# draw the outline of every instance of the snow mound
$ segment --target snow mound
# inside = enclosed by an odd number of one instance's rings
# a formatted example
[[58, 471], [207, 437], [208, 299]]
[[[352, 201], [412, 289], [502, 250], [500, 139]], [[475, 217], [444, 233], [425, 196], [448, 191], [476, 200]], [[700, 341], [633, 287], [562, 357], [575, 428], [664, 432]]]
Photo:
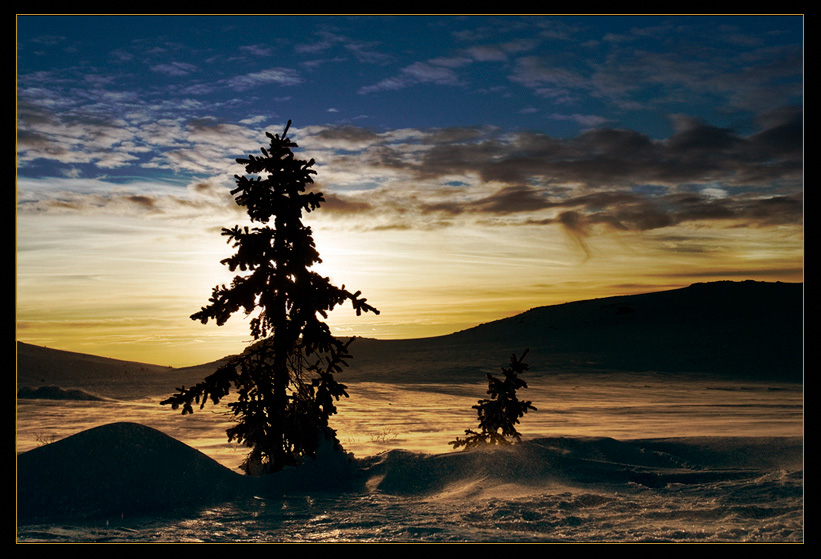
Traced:
[[44, 517], [90, 517], [104, 515], [120, 515], [171, 507], [197, 504], [211, 500], [228, 498], [238, 490], [238, 475], [200, 452], [154, 429], [136, 423], [115, 423], [90, 429], [19, 455], [17, 459], [17, 491], [18, 521], [24, 522]]
[[121, 422], [96, 427], [21, 454], [17, 458], [17, 501], [18, 523], [26, 524], [58, 519], [78, 519], [127, 516], [184, 507], [194, 507], [253, 495], [278, 496], [289, 492], [350, 489], [350, 482], [361, 483], [363, 472], [351, 455], [335, 450], [332, 444], [320, 445], [316, 459], [308, 459], [300, 466], [287, 468], [273, 475], [256, 477], [242, 475], [225, 467], [199, 451], [157, 430], [137, 423]]

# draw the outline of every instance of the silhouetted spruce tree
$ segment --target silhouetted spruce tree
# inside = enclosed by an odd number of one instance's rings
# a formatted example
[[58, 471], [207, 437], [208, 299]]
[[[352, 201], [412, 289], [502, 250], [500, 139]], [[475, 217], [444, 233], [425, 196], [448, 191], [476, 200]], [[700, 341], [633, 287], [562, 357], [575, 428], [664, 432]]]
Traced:
[[233, 358], [195, 386], [177, 388], [178, 392], [160, 403], [182, 411], [183, 415], [193, 412], [194, 402], [203, 407], [208, 399], [216, 404], [234, 388], [238, 399], [228, 405], [237, 424], [226, 431], [229, 438], [252, 448], [244, 463], [245, 472], [269, 473], [299, 462], [300, 457], [314, 455], [322, 436], [339, 445], [333, 430], [328, 427], [328, 418], [336, 412], [335, 402], [347, 395], [345, 386], [333, 378], [347, 364], [349, 340], [345, 342], [334, 337], [323, 320], [335, 306], [349, 300], [358, 315], [364, 312], [380, 313], [356, 293], [332, 285], [329, 279], [311, 271], [312, 265], [321, 261], [309, 228], [302, 224], [302, 213], [318, 209], [324, 200], [322, 193], [310, 191], [314, 162], [295, 159], [292, 149], [298, 145], [286, 137], [291, 121], [281, 136], [265, 133], [270, 139], [270, 148], [261, 148], [262, 157], [252, 155], [236, 161], [245, 165], [246, 176], [236, 176], [236, 188], [231, 191], [237, 204], [247, 209], [250, 220], [264, 226], [223, 228], [222, 233], [236, 250], [234, 255], [221, 261], [232, 271], [241, 271], [229, 286], [214, 287], [209, 304], [190, 317], [205, 324], [211, 319], [221, 326], [234, 314], [240, 311], [251, 317], [250, 328], [254, 341], [241, 355]]
[[485, 444], [494, 444], [499, 445], [510, 444], [509, 438], [515, 439], [518, 443], [522, 439], [515, 427], [521, 417], [530, 410], [536, 410], [529, 401], [522, 401], [517, 398], [516, 391], [520, 388], [527, 388], [527, 383], [517, 376], [529, 369], [524, 359], [529, 350], [525, 350], [518, 359], [514, 353], [511, 357], [510, 367], [501, 369], [504, 376], [503, 381], [487, 373], [489, 383], [487, 392], [491, 398], [479, 400], [477, 404], [471, 407], [477, 410], [480, 432], [469, 429], [465, 430], [466, 437], [457, 439], [448, 443], [455, 448], [464, 446], [466, 449]]

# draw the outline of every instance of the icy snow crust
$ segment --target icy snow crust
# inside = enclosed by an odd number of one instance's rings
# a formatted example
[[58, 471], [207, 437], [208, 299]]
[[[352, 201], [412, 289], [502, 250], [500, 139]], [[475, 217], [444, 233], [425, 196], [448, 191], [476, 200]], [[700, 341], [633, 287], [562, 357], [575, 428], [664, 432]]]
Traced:
[[[620, 441], [609, 438], [561, 437], [532, 439], [517, 445], [431, 455], [396, 449], [363, 459], [327, 449], [301, 466], [263, 477], [248, 477], [230, 470], [200, 452], [152, 428], [133, 423], [116, 423], [94, 428], [18, 455], [18, 541], [61, 541], [60, 528], [65, 523], [81, 523], [69, 531], [71, 540], [129, 541], [507, 541], [803, 541], [803, 490], [802, 439], [793, 437], [717, 437]], [[750, 527], [751, 516], [760, 519]]]

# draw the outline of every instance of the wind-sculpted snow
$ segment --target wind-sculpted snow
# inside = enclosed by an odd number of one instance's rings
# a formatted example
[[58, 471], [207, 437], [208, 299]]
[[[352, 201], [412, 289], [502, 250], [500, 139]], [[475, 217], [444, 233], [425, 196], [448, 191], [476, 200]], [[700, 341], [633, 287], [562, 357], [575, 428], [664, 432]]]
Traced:
[[520, 485], [529, 487], [592, 486], [610, 487], [623, 486], [665, 487], [671, 484], [691, 484], [757, 477], [768, 471], [801, 470], [802, 441], [794, 438], [722, 438], [664, 439], [621, 441], [608, 438], [571, 437], [534, 439], [515, 445], [436, 455], [426, 455], [397, 451], [385, 453], [371, 469], [384, 472], [376, 488], [389, 493], [424, 493], [443, 490], [449, 485], [477, 481], [490, 490], [499, 485]]
[[[393, 450], [363, 459], [328, 450], [303, 465], [257, 479], [233, 472], [197, 451], [153, 429], [127, 422], [97, 427], [18, 456], [18, 536], [26, 540], [27, 526], [52, 522], [137, 519], [159, 514], [174, 525], [207, 509], [209, 515], [241, 516], [257, 528], [246, 527], [235, 539], [263, 542], [306, 539], [343, 540], [478, 540], [489, 541], [653, 539], [694, 540], [803, 539], [803, 453], [801, 437], [715, 437], [619, 441], [611, 438], [559, 437], [533, 439], [517, 445], [435, 454]], [[295, 528], [285, 511], [307, 506], [312, 519], [319, 504], [337, 526], [318, 528], [322, 535], [305, 536], [310, 527]], [[662, 521], [684, 515], [695, 518], [690, 525], [705, 525], [698, 534], [670, 536]], [[712, 517], [721, 517], [721, 531], [707, 534]], [[626, 515], [615, 530], [608, 515]], [[506, 522], [516, 531], [514, 535], [497, 532]], [[373, 515], [388, 514], [378, 530]], [[746, 521], [743, 533], [732, 527], [740, 518]], [[173, 530], [164, 537], [174, 540], [182, 537]], [[750, 518], [755, 518], [757, 532], [749, 529]], [[32, 528], [31, 539], [38, 539], [39, 529]], [[649, 509], [654, 517], [640, 520]], [[255, 508], [268, 504], [265, 514]], [[698, 510], [708, 502], [710, 511]], [[723, 494], [728, 502], [717, 504]]]
[[22, 387], [17, 391], [17, 399], [36, 399], [67, 400], [99, 401], [103, 399], [82, 390], [72, 389], [63, 389], [57, 386], [42, 386], [37, 388], [26, 387]]

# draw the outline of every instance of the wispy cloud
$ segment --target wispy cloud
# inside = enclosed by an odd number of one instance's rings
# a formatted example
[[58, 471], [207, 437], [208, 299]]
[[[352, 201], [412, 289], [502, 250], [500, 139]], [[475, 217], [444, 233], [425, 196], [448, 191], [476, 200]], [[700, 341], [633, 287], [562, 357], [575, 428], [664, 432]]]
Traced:
[[401, 69], [399, 74], [385, 79], [375, 84], [361, 87], [358, 93], [365, 94], [387, 90], [398, 90], [418, 84], [430, 84], [455, 86], [460, 84], [460, 80], [453, 68], [453, 60], [448, 59], [414, 63]]
[[235, 77], [226, 81], [227, 86], [237, 91], [244, 91], [267, 84], [287, 85], [291, 86], [300, 84], [303, 81], [296, 71], [290, 68], [272, 68]]
[[[692, 221], [746, 224], [801, 223], [803, 203], [802, 174], [802, 110], [789, 106], [766, 116], [757, 132], [746, 136], [687, 117], [675, 116], [675, 133], [658, 141], [632, 130], [597, 128], [567, 139], [531, 132], [510, 133], [488, 128], [462, 128], [381, 132], [350, 125], [336, 127], [316, 126], [293, 130], [294, 137], [308, 148], [303, 156], [317, 158], [321, 186], [328, 194], [328, 213], [347, 216], [377, 214], [403, 227], [430, 226], [430, 216], [442, 216], [440, 223], [452, 223], [452, 218], [504, 217], [507, 224], [555, 223], [569, 229], [572, 214], [574, 230], [589, 232], [595, 225], [617, 230], [650, 230]], [[219, 184], [229, 184], [230, 171], [240, 172], [232, 159], [238, 156], [236, 145], [254, 145], [255, 139], [246, 129], [209, 119], [151, 124], [142, 129], [142, 138], [151, 135], [153, 145], [169, 146], [144, 165], [184, 170], [194, 175], [218, 177]], [[160, 201], [96, 196], [85, 209], [130, 203], [139, 211], [156, 212]], [[39, 201], [38, 210], [53, 207], [65, 211], [72, 206], [66, 201]], [[21, 210], [34, 207], [32, 199], [21, 205]], [[28, 139], [30, 147], [49, 144]], [[105, 124], [96, 134], [105, 137]], [[86, 128], [82, 137], [94, 135]]]
[[186, 76], [197, 71], [197, 66], [183, 62], [169, 62], [171, 63], [157, 64], [151, 67], [151, 71], [159, 72], [171, 76]]

